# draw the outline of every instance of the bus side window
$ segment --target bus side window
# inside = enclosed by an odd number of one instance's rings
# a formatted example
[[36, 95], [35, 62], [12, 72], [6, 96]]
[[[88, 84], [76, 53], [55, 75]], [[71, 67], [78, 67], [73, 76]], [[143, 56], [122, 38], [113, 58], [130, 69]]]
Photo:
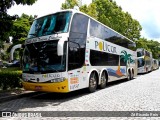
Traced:
[[71, 24], [71, 28], [69, 38], [69, 46], [68, 51], [69, 49], [68, 62], [68, 69], [70, 70], [82, 67], [84, 63], [85, 59], [85, 52], [86, 40], [87, 34], [88, 20], [89, 18], [88, 17], [78, 13], [76, 13], [73, 17], [72, 23]]

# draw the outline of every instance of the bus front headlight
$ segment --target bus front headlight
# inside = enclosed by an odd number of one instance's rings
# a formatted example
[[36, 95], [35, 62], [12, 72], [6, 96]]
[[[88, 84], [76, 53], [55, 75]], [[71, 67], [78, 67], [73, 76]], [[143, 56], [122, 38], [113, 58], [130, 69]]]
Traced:
[[58, 82], [62, 82], [66, 79], [64, 78], [65, 77], [61, 78], [52, 79], [51, 82], [58, 83]]

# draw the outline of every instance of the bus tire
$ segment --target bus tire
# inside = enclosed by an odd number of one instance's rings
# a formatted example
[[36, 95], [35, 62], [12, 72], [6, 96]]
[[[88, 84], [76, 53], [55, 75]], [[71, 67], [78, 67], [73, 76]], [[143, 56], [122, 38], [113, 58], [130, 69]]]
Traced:
[[91, 91], [91, 93], [96, 91], [97, 87], [97, 80], [98, 82], [97, 77], [95, 72], [92, 72], [90, 76], [89, 83], [89, 89], [88, 89], [90, 93]]
[[131, 77], [131, 81], [134, 77], [134, 70], [132, 70]]
[[127, 76], [127, 80], [131, 80], [131, 73], [132, 72], [128, 71]]
[[103, 89], [106, 87], [107, 81], [106, 72], [104, 71], [103, 70], [100, 80], [101, 81], [100, 88]]

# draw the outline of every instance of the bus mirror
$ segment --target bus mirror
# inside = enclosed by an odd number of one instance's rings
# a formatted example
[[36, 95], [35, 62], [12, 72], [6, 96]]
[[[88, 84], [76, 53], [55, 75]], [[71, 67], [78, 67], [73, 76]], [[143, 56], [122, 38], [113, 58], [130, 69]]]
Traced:
[[57, 50], [57, 52], [58, 56], [62, 56], [64, 53], [63, 54], [64, 48], [64, 41], [60, 41], [62, 40], [58, 41]]

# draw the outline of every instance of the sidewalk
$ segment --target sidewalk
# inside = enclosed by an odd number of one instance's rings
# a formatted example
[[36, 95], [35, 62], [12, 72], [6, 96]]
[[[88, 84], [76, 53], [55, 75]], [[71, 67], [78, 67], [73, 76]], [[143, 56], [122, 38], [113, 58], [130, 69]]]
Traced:
[[19, 90], [5, 91], [0, 91], [0, 103], [5, 102], [16, 99], [24, 97], [26, 97], [36, 94], [37, 92], [32, 91], [28, 91], [21, 89]]

